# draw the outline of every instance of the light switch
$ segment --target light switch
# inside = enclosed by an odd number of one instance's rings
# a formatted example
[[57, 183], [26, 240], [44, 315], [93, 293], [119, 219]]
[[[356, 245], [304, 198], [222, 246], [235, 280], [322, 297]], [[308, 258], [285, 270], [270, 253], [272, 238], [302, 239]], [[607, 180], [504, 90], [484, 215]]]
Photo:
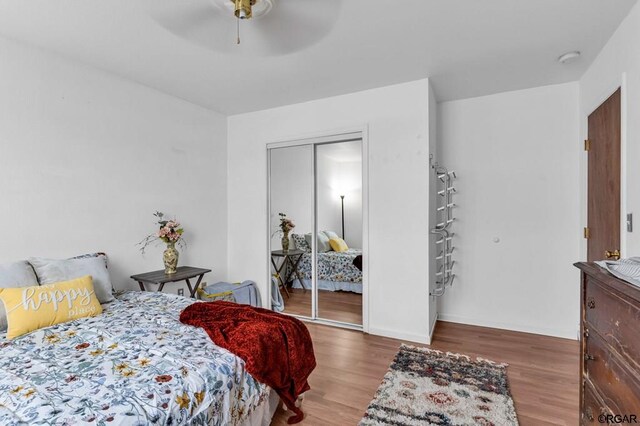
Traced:
[[627, 232], [633, 232], [633, 215], [632, 213], [628, 213], [626, 217], [627, 217], [626, 222]]

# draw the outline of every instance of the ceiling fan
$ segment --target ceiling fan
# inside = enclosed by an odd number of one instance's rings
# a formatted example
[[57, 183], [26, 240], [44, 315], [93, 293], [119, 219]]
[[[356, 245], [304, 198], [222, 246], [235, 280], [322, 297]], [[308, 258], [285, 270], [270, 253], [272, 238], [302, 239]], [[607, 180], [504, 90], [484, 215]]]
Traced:
[[261, 56], [267, 56], [285, 54], [301, 50], [318, 42], [328, 34], [337, 20], [341, 4], [340, 0], [162, 0], [151, 3], [148, 12], [155, 21], [175, 35], [213, 51], [232, 53], [238, 52]]

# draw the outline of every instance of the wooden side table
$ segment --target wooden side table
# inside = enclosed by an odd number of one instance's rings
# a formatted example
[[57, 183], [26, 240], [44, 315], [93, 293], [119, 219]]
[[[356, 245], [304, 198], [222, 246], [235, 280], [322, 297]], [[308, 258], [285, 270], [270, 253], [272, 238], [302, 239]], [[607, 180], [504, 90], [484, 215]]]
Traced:
[[[279, 281], [279, 285], [284, 289], [288, 298], [290, 296], [286, 285], [293, 279], [298, 279], [303, 289], [306, 291], [302, 276], [298, 269], [298, 266], [305, 252], [301, 250], [289, 250], [285, 252], [282, 250], [276, 250], [271, 252], [271, 262], [275, 270], [277, 280]], [[278, 266], [275, 260], [277, 258], [283, 258], [282, 263]], [[281, 273], [284, 268], [287, 277], [283, 280]], [[289, 268], [285, 269], [288, 264]]]
[[[202, 280], [205, 274], [212, 271], [210, 269], [198, 268], [187, 266], [179, 266], [175, 274], [165, 274], [164, 270], [161, 270], [134, 275], [130, 278], [137, 281], [142, 291], [146, 291], [144, 284], [158, 284], [159, 286], [157, 290], [158, 292], [162, 291], [166, 283], [174, 282], [185, 281], [190, 293], [190, 297], [194, 298]], [[192, 287], [190, 279], [197, 277], [197, 281], [194, 287]]]

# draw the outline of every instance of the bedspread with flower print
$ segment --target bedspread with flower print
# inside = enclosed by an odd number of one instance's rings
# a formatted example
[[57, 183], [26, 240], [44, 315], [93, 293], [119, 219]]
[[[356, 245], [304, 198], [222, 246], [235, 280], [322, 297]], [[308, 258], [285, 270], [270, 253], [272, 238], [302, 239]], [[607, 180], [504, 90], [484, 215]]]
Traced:
[[11, 341], [0, 338], [0, 425], [82, 425], [86, 424], [99, 425], [233, 425], [240, 424], [269, 396], [269, 388], [253, 379], [244, 369], [244, 362], [229, 352], [214, 345], [203, 330], [179, 323], [180, 312], [195, 301], [169, 294], [142, 292], [128, 292], [104, 307], [103, 314], [39, 330]]
[[[318, 280], [324, 280], [338, 282], [362, 283], [362, 272], [352, 263], [358, 255], [362, 255], [362, 250], [358, 249], [350, 249], [345, 252], [339, 252], [331, 251], [323, 253], [318, 253], [317, 257], [318, 261], [317, 270], [318, 276]], [[310, 253], [303, 254], [297, 270], [302, 274], [304, 279], [310, 280], [312, 276], [312, 257]]]

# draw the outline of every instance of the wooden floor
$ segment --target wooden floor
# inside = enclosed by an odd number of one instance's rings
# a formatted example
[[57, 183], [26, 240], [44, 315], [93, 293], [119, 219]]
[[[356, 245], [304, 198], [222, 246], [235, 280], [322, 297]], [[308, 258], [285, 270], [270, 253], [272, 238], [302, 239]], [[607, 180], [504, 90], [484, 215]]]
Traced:
[[[318, 290], [318, 309], [320, 318], [360, 325], [362, 324], [362, 295], [351, 292], [335, 291], [337, 292]], [[307, 290], [291, 288], [289, 289], [290, 297], [287, 297], [284, 293], [285, 313], [307, 316], [311, 316], [311, 291]]]
[[[486, 358], [495, 361], [508, 363], [507, 373], [520, 424], [524, 426], [566, 425], [573, 426], [578, 425], [579, 369], [579, 349], [577, 341], [443, 322], [439, 322], [436, 329], [432, 348]], [[318, 366], [310, 378], [311, 389], [305, 396], [303, 406], [306, 416], [303, 425], [356, 425], [366, 409], [398, 349], [400, 341], [382, 337], [368, 335], [358, 332], [307, 323], [313, 339]], [[290, 413], [279, 409], [272, 424], [285, 425]]]

